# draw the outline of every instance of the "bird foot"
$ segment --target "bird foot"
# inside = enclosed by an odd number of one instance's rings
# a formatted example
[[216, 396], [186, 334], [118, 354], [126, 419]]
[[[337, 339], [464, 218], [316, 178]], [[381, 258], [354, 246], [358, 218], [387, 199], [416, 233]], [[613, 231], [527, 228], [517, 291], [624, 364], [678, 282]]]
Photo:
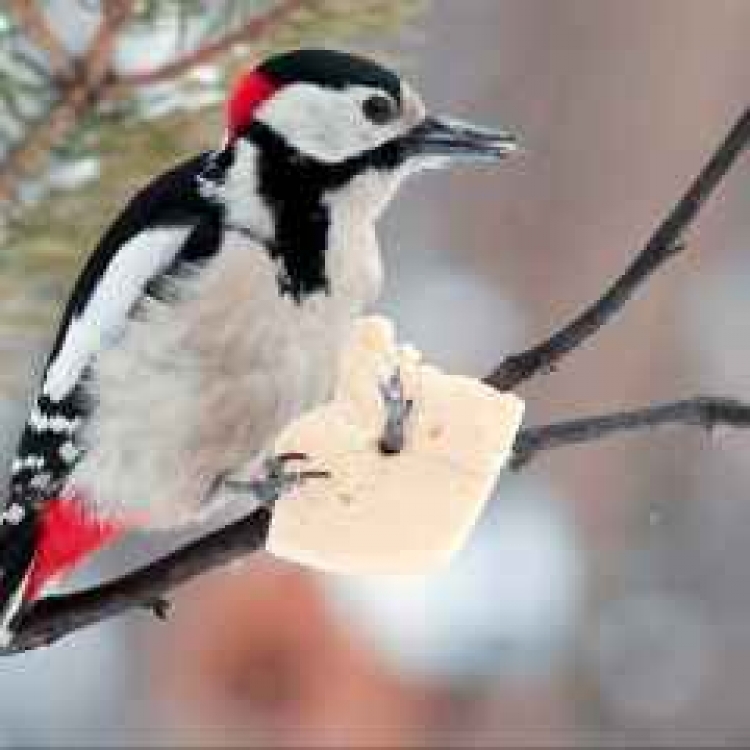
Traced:
[[233, 491], [246, 492], [252, 493], [264, 506], [273, 507], [279, 498], [298, 485], [310, 479], [330, 478], [330, 473], [322, 470], [291, 470], [287, 467], [290, 463], [303, 462], [309, 458], [306, 454], [297, 452], [289, 452], [268, 457], [263, 462], [263, 471], [259, 477], [246, 480], [240, 480], [229, 478], [223, 480], [224, 486]]
[[413, 409], [413, 400], [405, 397], [400, 369], [396, 367], [390, 378], [386, 381], [380, 384], [380, 391], [386, 414], [385, 422], [378, 445], [381, 453], [388, 455], [400, 453], [404, 448], [406, 422]]

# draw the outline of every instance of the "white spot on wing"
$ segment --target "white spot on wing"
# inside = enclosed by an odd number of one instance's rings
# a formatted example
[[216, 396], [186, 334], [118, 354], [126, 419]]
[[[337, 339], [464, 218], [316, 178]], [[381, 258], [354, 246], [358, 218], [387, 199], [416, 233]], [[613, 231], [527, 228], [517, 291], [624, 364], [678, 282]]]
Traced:
[[52, 480], [52, 475], [48, 472], [43, 472], [34, 475], [31, 479], [29, 483], [32, 488], [37, 489], [43, 489], [47, 488]]
[[16, 474], [26, 469], [36, 470], [40, 470], [44, 467], [45, 461], [44, 456], [34, 455], [28, 455], [14, 459], [11, 469], [12, 473]]
[[55, 433], [60, 433], [73, 434], [80, 424], [80, 417], [70, 418], [60, 415], [47, 415], [40, 411], [37, 406], [31, 413], [29, 420], [30, 427], [36, 431], [51, 431]]
[[80, 454], [80, 450], [70, 441], [66, 441], [59, 449], [59, 454], [63, 461], [69, 464], [74, 462]]
[[14, 503], [0, 514], [0, 525], [4, 524], [17, 525], [22, 522], [25, 517], [25, 510], [21, 504]]
[[141, 296], [148, 281], [168, 266], [191, 230], [186, 228], [159, 228], [147, 230], [137, 235], [119, 249], [80, 316], [72, 320], [60, 351], [50, 366], [42, 391], [57, 402], [68, 395], [79, 379], [83, 370], [97, 351], [106, 346], [119, 334], [133, 305]]

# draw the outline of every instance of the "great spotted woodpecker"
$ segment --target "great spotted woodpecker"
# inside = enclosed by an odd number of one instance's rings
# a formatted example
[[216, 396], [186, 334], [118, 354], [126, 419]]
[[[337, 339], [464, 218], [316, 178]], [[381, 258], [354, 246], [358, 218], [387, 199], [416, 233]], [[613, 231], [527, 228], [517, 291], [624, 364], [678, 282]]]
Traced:
[[44, 372], [40, 392], [26, 424], [11, 471], [10, 493], [0, 520], [0, 609], [5, 636], [11, 637], [14, 615], [40, 595], [45, 586], [89, 554], [133, 528], [172, 527], [203, 515], [218, 479], [265, 450], [282, 426], [330, 395], [339, 349], [355, 317], [379, 295], [381, 263], [374, 222], [406, 175], [462, 157], [499, 159], [517, 148], [513, 136], [429, 116], [415, 92], [395, 74], [372, 62], [340, 52], [306, 49], [274, 56], [239, 79], [227, 103], [227, 135], [220, 149], [193, 157], [156, 178], [132, 200], [106, 232], [78, 278]]

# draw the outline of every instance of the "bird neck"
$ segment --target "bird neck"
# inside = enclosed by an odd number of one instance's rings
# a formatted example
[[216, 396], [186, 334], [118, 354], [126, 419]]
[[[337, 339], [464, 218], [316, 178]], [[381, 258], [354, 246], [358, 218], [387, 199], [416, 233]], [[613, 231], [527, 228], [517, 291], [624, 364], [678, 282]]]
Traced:
[[357, 293], [369, 299], [377, 295], [380, 284], [380, 258], [373, 225], [382, 205], [370, 194], [361, 175], [312, 161], [301, 156], [267, 128], [259, 127], [252, 133], [252, 139], [242, 139], [232, 146], [230, 155], [216, 158], [227, 162], [221, 176], [210, 183], [209, 196], [223, 204], [226, 225], [240, 230], [261, 242], [279, 266], [278, 282], [281, 293], [290, 295], [298, 302], [317, 293], [334, 294], [342, 287], [357, 287]]

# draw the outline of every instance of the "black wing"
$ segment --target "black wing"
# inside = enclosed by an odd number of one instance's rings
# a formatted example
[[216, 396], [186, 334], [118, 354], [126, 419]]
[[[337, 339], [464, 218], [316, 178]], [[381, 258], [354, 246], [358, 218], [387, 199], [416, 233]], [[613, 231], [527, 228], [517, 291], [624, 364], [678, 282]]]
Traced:
[[[74, 438], [88, 411], [84, 382], [86, 366], [108, 339], [112, 339], [155, 280], [184, 263], [195, 263], [209, 258], [220, 246], [222, 221], [221, 207], [200, 196], [198, 179], [211, 164], [211, 154], [204, 153], [162, 174], [136, 195], [106, 232], [80, 274], [64, 313], [56, 339], [45, 368], [41, 392], [23, 431], [11, 471], [11, 501], [28, 502], [46, 498], [58, 488], [80, 457]], [[118, 276], [123, 274], [121, 250], [128, 242], [134, 245], [125, 249], [129, 265], [137, 264], [138, 278], [131, 276], [121, 285]], [[159, 236], [164, 246], [157, 254], [149, 250], [149, 239], [165, 229], [174, 229], [174, 240], [165, 240], [163, 231]], [[110, 294], [123, 294], [115, 300], [101, 299], [103, 281], [110, 288]]]

